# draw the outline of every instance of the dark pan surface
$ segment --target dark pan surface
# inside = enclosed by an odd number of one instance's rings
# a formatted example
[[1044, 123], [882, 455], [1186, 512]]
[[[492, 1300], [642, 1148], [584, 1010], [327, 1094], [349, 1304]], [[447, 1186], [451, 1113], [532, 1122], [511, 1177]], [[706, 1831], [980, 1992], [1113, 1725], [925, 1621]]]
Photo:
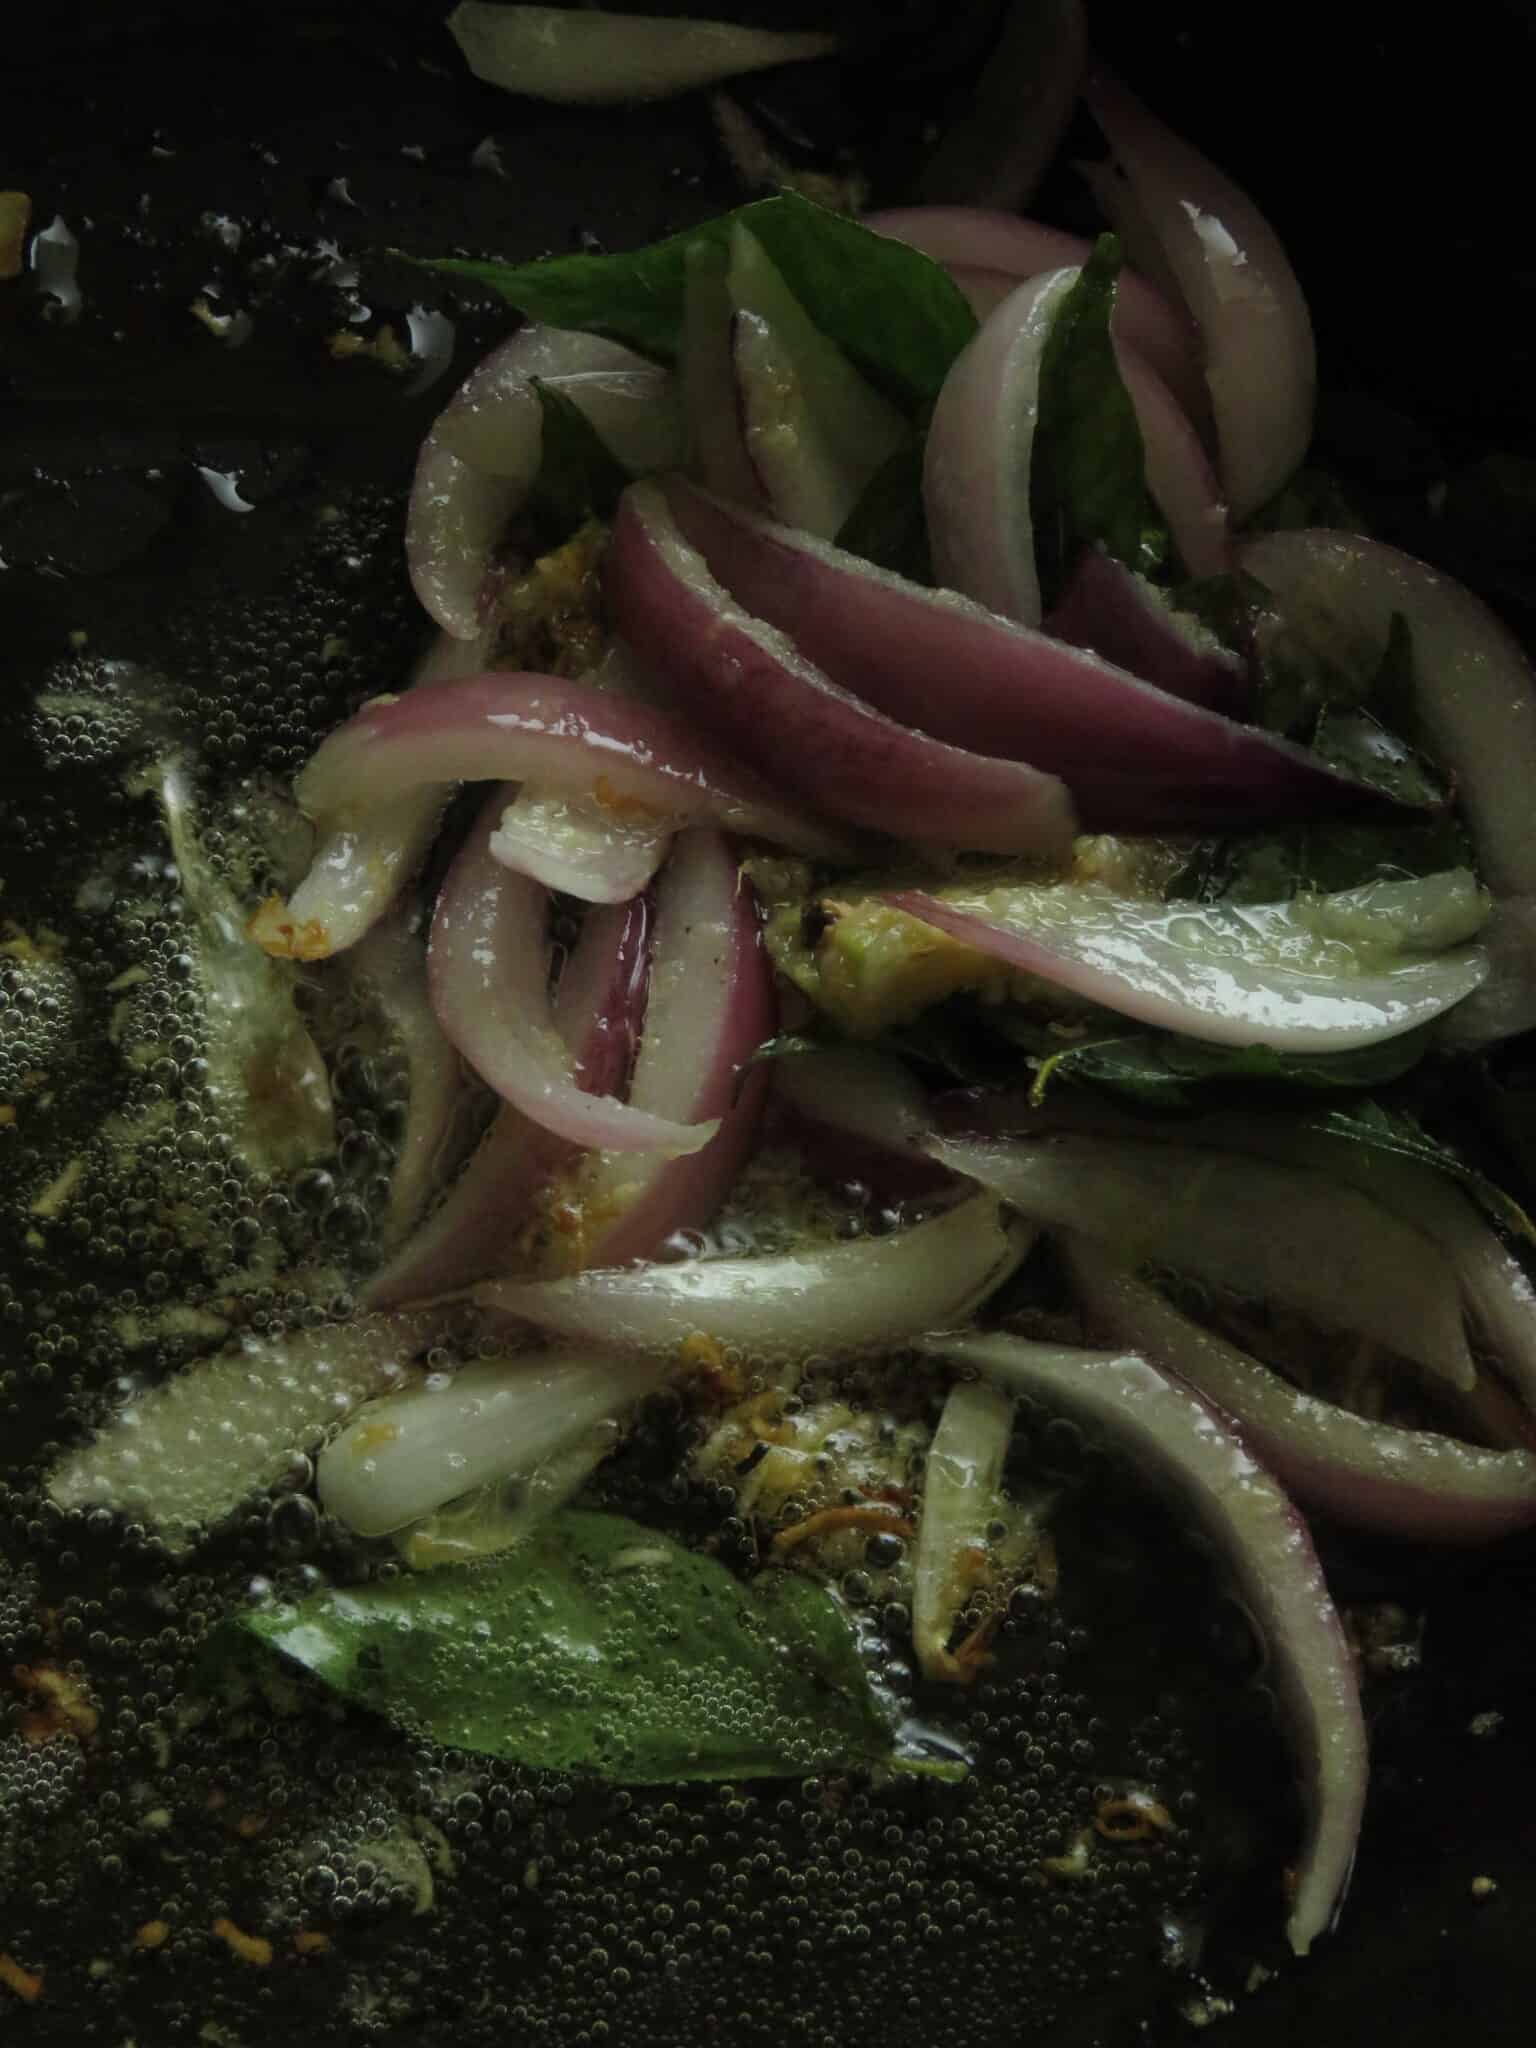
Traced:
[[[347, 617], [359, 690], [387, 687], [412, 624], [394, 548], [398, 498], [418, 438], [448, 389], [504, 325], [491, 307], [459, 301], [454, 370], [413, 398], [366, 365], [330, 364], [323, 338], [364, 303], [375, 325], [433, 294], [389, 249], [537, 254], [593, 236], [620, 247], [703, 216], [739, 198], [701, 101], [588, 114], [542, 110], [465, 81], [432, 10], [398, 1], [365, 9], [316, 3], [231, 12], [209, 5], [52, 8], [0, 31], [5, 100], [0, 182], [33, 194], [35, 227], [61, 212], [82, 239], [83, 316], [61, 327], [25, 279], [0, 287], [0, 618], [8, 683], [0, 705], [0, 863], [9, 901], [37, 883], [62, 818], [91, 824], [90, 783], [43, 771], [19, 705], [72, 630], [111, 657], [204, 666], [214, 720], [225, 678], [281, 640], [294, 509], [334, 493], [353, 508], [316, 605]], [[1529, 8], [1472, 7], [1418, 35], [1395, 17], [1304, 4], [1272, 18], [1237, 9], [1095, 10], [1100, 42], [1167, 117], [1248, 182], [1290, 243], [1317, 315], [1325, 383], [1321, 452], [1355, 481], [1384, 531], [1464, 575], [1525, 624], [1536, 608], [1536, 568], [1506, 534], [1428, 507], [1428, 486], [1501, 453], [1536, 459], [1536, 279], [1523, 206], [1533, 43]], [[1232, 1854], [1234, 1909], [1192, 1974], [1163, 1967], [1145, 1938], [1119, 1991], [1095, 1983], [1064, 1998], [1058, 2039], [1180, 2041], [1205, 2014], [1236, 2044], [1529, 2040], [1530, 1929], [1536, 1924], [1536, 1553], [1528, 1542], [1463, 1556], [1327, 1542], [1329, 1569], [1344, 1601], [1393, 1602], [1423, 1622], [1418, 1661], [1373, 1685], [1375, 1783], [1361, 1859], [1342, 1930], [1303, 1968], [1286, 1966], [1273, 1937], [1273, 1901], [1243, 1853]], [[0, 1789], [0, 1832], [38, 1845], [0, 1864], [0, 1953], [24, 1930], [48, 1930], [50, 1992], [25, 2009], [0, 1988], [0, 2028], [20, 2041], [190, 2042], [209, 2019], [252, 2048], [284, 2041], [537, 2041], [537, 2011], [520, 2015], [505, 1929], [536, 1945], [550, 1934], [507, 1879], [465, 1881], [451, 1941], [390, 1915], [346, 1929], [344, 1969], [235, 1973], [216, 1944], [179, 1974], [163, 1957], [125, 1955], [112, 1905], [136, 1875], [82, 1847], [75, 1872], [44, 1853], [48, 1832], [129, 1791], [121, 1769], [46, 1797]], [[851, 147], [893, 200], [982, 35], [984, 9], [846, 9], [868, 44], [867, 64], [755, 88], [749, 99], [808, 159]], [[61, 1551], [23, 1488], [9, 1486], [50, 1436], [54, 1397], [10, 1323], [0, 1337], [0, 1671], [34, 1653], [17, 1575], [36, 1562], [52, 1588], [150, 1585], [151, 1567]], [[948, 1945], [940, 1923], [927, 1973], [931, 2006], [862, 2014], [870, 2030], [979, 2048], [1030, 2038], [1035, 2022], [955, 1993], [986, 1970], [986, 1946]], [[675, 2048], [718, 2038], [846, 2041], [851, 2021], [822, 2033], [811, 1964], [752, 1983], [746, 2032], [728, 1995]], [[1148, 1698], [1148, 1660], [1190, 1661], [1199, 1632], [1126, 1630], [1085, 1652], [1081, 1684]], [[1278, 1754], [1260, 1730], [1212, 1779], [1239, 1827], [1286, 1826]], [[227, 741], [231, 767], [281, 781], [305, 751], [258, 710]], [[375, 2011], [350, 1987], [409, 1938], [417, 1990]], [[225, 352], [186, 310], [207, 291], [256, 319], [249, 345]], [[234, 475], [257, 511], [240, 521], [221, 513], [196, 475], [199, 464]], [[1243, 1676], [1213, 1667], [1194, 1725], [1219, 1729]], [[241, 1538], [208, 1568], [227, 1585], [261, 1568], [261, 1542]], [[46, 1286], [18, 1250], [12, 1275], [25, 1315], [46, 1315]], [[154, 1691], [153, 1657], [134, 1651], [113, 1698]], [[191, 618], [226, 608], [247, 622], [234, 637], [200, 639]], [[350, 1766], [367, 1788], [385, 1750], [363, 1744]], [[1065, 178], [1046, 197], [1064, 221], [1080, 202]], [[501, 175], [470, 163], [485, 137], [496, 138]], [[240, 223], [233, 251], [204, 216]], [[631, 2039], [620, 2005], [606, 2039]]]

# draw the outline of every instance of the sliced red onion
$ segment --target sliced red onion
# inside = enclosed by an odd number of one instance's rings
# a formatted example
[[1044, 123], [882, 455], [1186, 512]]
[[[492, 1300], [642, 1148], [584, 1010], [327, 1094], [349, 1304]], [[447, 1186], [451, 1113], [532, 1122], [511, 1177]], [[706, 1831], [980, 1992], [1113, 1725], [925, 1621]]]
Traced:
[[[1069, 784], [1088, 830], [1148, 830], [1220, 820], [1247, 827], [1280, 815], [1323, 814], [1383, 801], [1299, 747], [1167, 694], [1090, 654], [999, 616], [952, 592], [926, 589], [810, 536], [794, 534], [673, 479], [666, 493], [683, 536], [740, 606], [790, 637], [802, 657], [885, 714], [957, 746], [1030, 765]], [[656, 486], [637, 486], [628, 496], [648, 510], [658, 501]], [[621, 511], [616, 550], [627, 526]], [[670, 629], [656, 626], [658, 647]], [[710, 681], [711, 705], [721, 693]]]
[[1450, 1031], [1465, 1044], [1487, 1043], [1536, 1025], [1536, 836], [1531, 827], [1532, 790], [1536, 788], [1536, 674], [1518, 642], [1466, 588], [1407, 555], [1359, 536], [1317, 529], [1261, 536], [1243, 545], [1240, 567], [1272, 592], [1283, 614], [1375, 662], [1385, 648], [1394, 613], [1404, 617], [1412, 635], [1415, 709], [1431, 751], [1451, 774], [1477, 846], [1479, 870], [1497, 899], [1486, 941], [1493, 969], [1486, 985], [1455, 1019]]
[[829, 539], [840, 531], [871, 478], [911, 437], [905, 418], [858, 373], [841, 350], [815, 326], [756, 237], [740, 222], [732, 229], [727, 289], [733, 313], [733, 354], [746, 452], [772, 513], [784, 522]]
[[1118, 162], [1086, 173], [1104, 210], [1123, 238], [1134, 264], [1156, 280], [1171, 276], [1200, 331], [1220, 454], [1220, 470], [1234, 521], [1242, 522], [1268, 500], [1300, 464], [1311, 437], [1316, 375], [1314, 338], [1304, 297], [1278, 238], [1255, 204], [1222, 172], [1165, 126], [1119, 83], [1100, 72], [1089, 79], [1084, 95]]
[[458, 1052], [442, 1032], [428, 993], [425, 943], [398, 914], [376, 925], [352, 954], [354, 972], [376, 1000], [404, 1058], [408, 1091], [404, 1122], [391, 1175], [382, 1233], [386, 1249], [397, 1247], [418, 1220], [432, 1193], [441, 1183], [466, 1092]]
[[578, 1181], [580, 1211], [587, 1220], [580, 1263], [611, 1266], [656, 1255], [676, 1234], [708, 1225], [753, 1148], [769, 1076], [763, 1068], [744, 1071], [777, 1022], [772, 973], [762, 942], [753, 890], [722, 839], [711, 832], [683, 833], [657, 887], [653, 964], [643, 1035], [635, 1057], [629, 1099], [634, 1110], [693, 1124], [719, 1120], [715, 1137], [689, 1156], [665, 1162], [608, 1156], [593, 1160]]
[[950, 124], [920, 175], [919, 188], [926, 199], [1008, 208], [1025, 207], [1055, 154], [1076, 103], [1088, 59], [1088, 34], [1081, 0], [1011, 0], [998, 39], [958, 118]]
[[747, 453], [742, 429], [737, 378], [732, 341], [733, 311], [727, 284], [727, 258], [723, 249], [702, 239], [688, 248], [685, 257], [684, 314], [678, 368], [686, 428], [687, 460], [689, 471], [711, 491], [755, 509], [763, 505], [763, 488]]
[[451, 635], [465, 640], [478, 634], [487, 612], [487, 582], [501, 538], [534, 484], [542, 455], [543, 413], [532, 379], [539, 378], [577, 405], [620, 462], [640, 471], [667, 467], [681, 457], [683, 431], [669, 374], [618, 344], [587, 333], [535, 325], [524, 326], [479, 363], [433, 426], [420, 451], [407, 517], [407, 554], [413, 585], [426, 611]]
[[914, 1647], [922, 1673], [931, 1680], [953, 1680], [960, 1675], [948, 1645], [956, 1620], [976, 1587], [969, 1567], [977, 1552], [986, 1553], [989, 1525], [998, 1517], [1003, 1469], [1012, 1431], [1014, 1402], [992, 1386], [974, 1382], [955, 1385], [949, 1392], [924, 1463], [921, 1509], [913, 1558], [912, 1602]]
[[1373, 970], [1357, 947], [1319, 934], [1302, 903], [1248, 906], [1168, 904], [1120, 896], [1092, 883], [1013, 887], [965, 905], [913, 890], [890, 894], [890, 904], [988, 955], [1142, 1022], [1207, 1042], [1309, 1053], [1334, 1052], [1383, 1042], [1436, 1018], [1479, 986], [1488, 970], [1480, 948], [1461, 945], [1426, 959], [1402, 955]]
[[411, 1360], [438, 1338], [448, 1320], [444, 1310], [419, 1312], [367, 1317], [273, 1339], [244, 1339], [236, 1350], [196, 1363], [120, 1408], [90, 1442], [66, 1454], [48, 1480], [49, 1497], [62, 1508], [106, 1505], [152, 1527], [174, 1553], [191, 1549], [214, 1523], [252, 1497], [281, 1483], [300, 1458], [365, 1399], [405, 1382]]
[[821, 810], [852, 824], [919, 841], [976, 850], [1061, 855], [1076, 829], [1070, 802], [1060, 782], [1020, 763], [967, 753], [889, 719], [821, 673], [786, 636], [733, 601], [680, 530], [659, 485], [632, 485], [621, 502], [603, 577], [616, 624], [641, 660], [664, 675], [684, 707], [729, 744], [756, 755], [771, 734], [775, 772]]
[[1130, 1262], [1168, 1265], [1252, 1300], [1285, 1304], [1327, 1326], [1358, 1332], [1463, 1387], [1476, 1380], [1463, 1329], [1458, 1287], [1448, 1261], [1428, 1237], [1359, 1194], [1318, 1173], [1252, 1157], [1182, 1146], [1064, 1133], [1038, 1140], [934, 1139], [928, 1149], [941, 1164], [1002, 1196], [1036, 1222], [1103, 1240]]
[[663, 861], [672, 836], [668, 827], [615, 815], [593, 800], [552, 794], [525, 785], [506, 807], [490, 840], [490, 852], [500, 864], [543, 883], [547, 887], [588, 902], [609, 904], [625, 902], [645, 888]]
[[1224, 1418], [1178, 1378], [1140, 1358], [1032, 1344], [1004, 1335], [930, 1339], [923, 1349], [978, 1370], [1010, 1391], [1106, 1433], [1132, 1455], [1138, 1470], [1192, 1512], [1217, 1546], [1268, 1647], [1308, 1814], [1306, 1840], [1293, 1881], [1287, 1930], [1292, 1948], [1301, 1956], [1333, 1923], [1352, 1868], [1368, 1779], [1367, 1743], [1352, 1655], [1305, 1525], [1280, 1488]]
[[[970, 298], [981, 319], [1023, 282], [1066, 267], [1081, 267], [1090, 256], [1090, 241], [1007, 212], [956, 206], [924, 206], [875, 212], [864, 217], [865, 226], [904, 242], [943, 264]], [[1121, 269], [1111, 327], [1116, 340], [1131, 347], [1169, 387], [1185, 414], [1198, 422], [1209, 403], [1199, 365], [1197, 336], [1187, 313], [1131, 269]], [[973, 293], [985, 294], [984, 306]]]
[[660, 1383], [660, 1371], [629, 1356], [560, 1352], [522, 1358], [474, 1361], [453, 1373], [430, 1372], [402, 1390], [365, 1405], [321, 1454], [316, 1474], [319, 1503], [359, 1535], [375, 1538], [398, 1530], [481, 1484], [522, 1477], [579, 1441], [598, 1423], [623, 1414]]
[[1232, 564], [1226, 498], [1194, 425], [1166, 383], [1129, 344], [1116, 343], [1116, 358], [1123, 382], [1132, 402], [1143, 438], [1146, 486], [1168, 525], [1186, 573], [1199, 579], [1227, 574]]
[[685, 1124], [639, 1111], [610, 1094], [588, 1095], [577, 1078], [571, 1054], [555, 1029], [548, 993], [547, 895], [542, 887], [503, 868], [490, 853], [489, 840], [506, 798], [498, 794], [485, 809], [445, 878], [434, 914], [428, 956], [432, 1000], [445, 1033], [488, 1086], [539, 1125], [575, 1145], [674, 1155], [696, 1151], [714, 1135], [717, 1123]]
[[528, 780], [550, 792], [593, 798], [618, 817], [676, 824], [702, 819], [818, 857], [847, 858], [849, 840], [780, 799], [765, 783], [667, 713], [588, 684], [533, 674], [492, 672], [426, 693], [374, 701], [326, 739], [296, 781], [301, 806], [328, 831], [333, 818], [362, 817], [423, 784], [442, 787], [457, 780]]
[[[1043, 353], [1063, 301], [1082, 273], [1066, 267], [1027, 280], [990, 315], [949, 371], [937, 400], [925, 452], [923, 494], [936, 571], [945, 584], [1025, 626], [1039, 625], [1041, 609], [1031, 505], [1031, 462]], [[1189, 572], [1202, 577], [1219, 574], [1228, 566], [1224, 506], [1198, 438], [1160, 378], [1124, 342], [1116, 342], [1117, 361], [1143, 433], [1147, 487], [1165, 515]]]
[[838, 37], [817, 31], [782, 31], [749, 27], [734, 22], [622, 13], [595, 8], [486, 4], [486, 0], [461, 0], [446, 22], [474, 76], [514, 93], [560, 103], [597, 106], [667, 98], [737, 75], [832, 54], [840, 47]]
[[[538, 1200], [558, 1172], [569, 1166], [578, 1149], [504, 1102], [463, 1171], [438, 1206], [362, 1290], [364, 1308], [387, 1308], [402, 1302], [435, 1298], [516, 1264], [519, 1240], [531, 1220]], [[643, 897], [630, 904], [590, 913], [558, 983], [552, 1021], [571, 1057], [577, 1085], [593, 1095], [617, 1095], [625, 1087], [645, 1010], [649, 962], [650, 907]]]
[[1176, 611], [1167, 597], [1148, 581], [1096, 547], [1082, 551], [1043, 629], [1069, 644], [1086, 648], [1175, 696], [1228, 711], [1241, 703], [1249, 688], [1243, 659], [1227, 648], [1193, 615]]
[[1070, 1270], [1095, 1336], [1131, 1346], [1181, 1378], [1234, 1419], [1251, 1447], [1299, 1503], [1348, 1524], [1422, 1540], [1485, 1542], [1536, 1522], [1536, 1456], [1527, 1450], [1486, 1450], [1429, 1430], [1403, 1428], [1367, 1419], [1293, 1387], [1280, 1374], [1190, 1319], [1107, 1249], [1075, 1236], [1064, 1241]]
[[965, 1318], [1016, 1268], [1033, 1238], [1031, 1228], [1004, 1222], [1000, 1204], [983, 1195], [963, 1202], [941, 1216], [890, 1236], [812, 1248], [790, 1255], [590, 1270], [561, 1281], [532, 1284], [493, 1281], [474, 1290], [477, 1301], [579, 1342], [616, 1344], [650, 1353], [668, 1353], [699, 1332], [751, 1355], [790, 1358], [874, 1350], [906, 1341], [926, 1329]]
[[[397, 792], [390, 800], [358, 810], [339, 803], [321, 825], [309, 870], [286, 904], [276, 897], [261, 905], [247, 925], [248, 936], [274, 956], [309, 961], [326, 958], [354, 944], [383, 915], [423, 859], [434, 838], [453, 785], [448, 782], [422, 782]], [[440, 634], [417, 668], [409, 688], [423, 692], [480, 672], [489, 659], [494, 633], [488, 629], [470, 642]]]

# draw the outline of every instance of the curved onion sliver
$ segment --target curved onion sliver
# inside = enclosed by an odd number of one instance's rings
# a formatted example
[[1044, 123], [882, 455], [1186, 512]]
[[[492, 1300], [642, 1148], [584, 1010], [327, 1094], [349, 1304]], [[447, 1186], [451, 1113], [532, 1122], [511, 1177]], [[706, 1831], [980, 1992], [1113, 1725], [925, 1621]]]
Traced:
[[1352, 1870], [1368, 1775], [1367, 1741], [1351, 1652], [1304, 1523], [1282, 1491], [1222, 1416], [1179, 1379], [1139, 1357], [1032, 1344], [1004, 1335], [933, 1338], [921, 1347], [932, 1354], [976, 1368], [1002, 1387], [1106, 1433], [1134, 1456], [1138, 1471], [1174, 1495], [1215, 1541], [1267, 1643], [1308, 1814], [1306, 1837], [1292, 1892], [1286, 1932], [1298, 1956], [1331, 1926]]
[[434, 915], [427, 957], [432, 999], [445, 1033], [487, 1085], [540, 1126], [576, 1145], [674, 1155], [698, 1150], [714, 1134], [716, 1123], [686, 1124], [641, 1112], [609, 1094], [588, 1094], [577, 1078], [570, 1052], [555, 1029], [548, 996], [547, 892], [539, 885], [502, 867], [490, 853], [489, 840], [506, 799], [498, 794], [485, 809], [445, 878]]
[[1316, 378], [1315, 346], [1307, 307], [1293, 270], [1274, 231], [1248, 196], [1201, 154], [1174, 134], [1119, 83], [1100, 73], [1089, 78], [1084, 95], [1124, 174], [1108, 163], [1085, 174], [1137, 267], [1158, 282], [1171, 277], [1200, 330], [1217, 437], [1220, 470], [1234, 521], [1242, 522], [1267, 501], [1300, 464], [1311, 437]]
[[1368, 1419], [1296, 1388], [1269, 1367], [1190, 1319], [1105, 1247], [1072, 1236], [1065, 1239], [1069, 1267], [1095, 1336], [1131, 1346], [1181, 1378], [1234, 1419], [1251, 1447], [1299, 1503], [1348, 1524], [1422, 1540], [1485, 1542], [1536, 1522], [1536, 1457], [1529, 1450], [1480, 1448], [1434, 1431], [1403, 1428]]
[[693, 1260], [672, 1264], [596, 1269], [550, 1283], [491, 1282], [474, 1290], [475, 1301], [580, 1342], [616, 1343], [643, 1352], [668, 1352], [696, 1333], [751, 1354], [788, 1358], [854, 1352], [905, 1342], [923, 1330], [964, 1318], [1016, 1268], [1034, 1238], [1031, 1227], [1005, 1221], [1002, 1206], [989, 1196], [978, 1196], [904, 1232], [780, 1256]]

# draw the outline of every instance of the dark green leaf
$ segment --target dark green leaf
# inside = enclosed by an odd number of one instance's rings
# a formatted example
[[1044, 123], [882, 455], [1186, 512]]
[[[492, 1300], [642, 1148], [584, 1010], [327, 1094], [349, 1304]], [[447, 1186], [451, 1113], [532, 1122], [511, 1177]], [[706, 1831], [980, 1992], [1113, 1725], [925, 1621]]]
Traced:
[[1536, 1225], [1524, 1209], [1500, 1187], [1429, 1134], [1413, 1117], [1379, 1102], [1367, 1101], [1320, 1113], [1311, 1119], [1316, 1128], [1357, 1145], [1413, 1160], [1456, 1180], [1496, 1223], [1530, 1243], [1536, 1244]]
[[1117, 238], [1107, 235], [1099, 238], [1076, 283], [1067, 291], [1054, 316], [1041, 358], [1038, 415], [1031, 446], [1030, 488], [1037, 561], [1046, 604], [1054, 600], [1080, 547], [1097, 544], [1138, 573], [1156, 575], [1168, 566], [1173, 551], [1170, 536], [1146, 485], [1144, 447], [1134, 408], [1121, 378], [1109, 329], [1121, 259]]
[[976, 316], [942, 267], [917, 251], [789, 191], [755, 202], [640, 250], [610, 254], [576, 254], [519, 265], [442, 258], [426, 266], [480, 282], [533, 320], [603, 334], [663, 363], [675, 359], [682, 332], [686, 250], [701, 239], [725, 246], [738, 219], [758, 238], [815, 324], [885, 393], [915, 416], [933, 401], [953, 360], [976, 330]]
[[542, 410], [542, 445], [539, 471], [529, 499], [527, 515], [542, 546], [559, 545], [589, 518], [610, 519], [631, 476], [609, 449], [580, 408], [569, 397], [537, 377], [532, 382]]
[[929, 586], [934, 581], [922, 492], [924, 443], [916, 439], [896, 452], [875, 472], [837, 536], [838, 546], [877, 565]]
[[1040, 1101], [1054, 1081], [1082, 1082], [1151, 1106], [1178, 1108], [1194, 1106], [1200, 1087], [1256, 1084], [1289, 1092], [1361, 1091], [1398, 1079], [1420, 1061], [1427, 1048], [1428, 1032], [1420, 1029], [1374, 1047], [1328, 1055], [1292, 1055], [1265, 1047], [1232, 1048], [1209, 1045], [1170, 1034], [1131, 1031], [1086, 1041], [1030, 1061], [1036, 1070], [1031, 1099]]
[[1393, 612], [1390, 623], [1387, 643], [1367, 698], [1368, 707], [1386, 726], [1404, 734], [1414, 734], [1418, 723], [1412, 629], [1404, 613]]
[[717, 1562], [623, 1517], [572, 1510], [554, 1517], [525, 1548], [483, 1565], [439, 1570], [351, 1589], [327, 1588], [294, 1605], [272, 1605], [241, 1616], [241, 1625], [342, 1695], [442, 1744], [544, 1768], [593, 1772], [619, 1782], [656, 1783], [767, 1777], [901, 1762], [835, 1597], [802, 1575], [772, 1569], [746, 1586]]

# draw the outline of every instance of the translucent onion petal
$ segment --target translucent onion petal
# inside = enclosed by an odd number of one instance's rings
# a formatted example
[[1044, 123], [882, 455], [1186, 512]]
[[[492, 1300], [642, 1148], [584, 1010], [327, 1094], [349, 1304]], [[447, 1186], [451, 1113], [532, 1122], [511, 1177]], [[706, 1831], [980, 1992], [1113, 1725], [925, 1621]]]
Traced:
[[1282, 1491], [1223, 1418], [1185, 1384], [1141, 1358], [1032, 1344], [1004, 1335], [933, 1339], [923, 1348], [983, 1372], [1007, 1390], [1105, 1433], [1132, 1455], [1139, 1472], [1193, 1513], [1220, 1552], [1265, 1640], [1307, 1810], [1306, 1836], [1292, 1887], [1287, 1933], [1298, 1956], [1332, 1925], [1353, 1865], [1368, 1776], [1367, 1740], [1351, 1651], [1304, 1524]]

